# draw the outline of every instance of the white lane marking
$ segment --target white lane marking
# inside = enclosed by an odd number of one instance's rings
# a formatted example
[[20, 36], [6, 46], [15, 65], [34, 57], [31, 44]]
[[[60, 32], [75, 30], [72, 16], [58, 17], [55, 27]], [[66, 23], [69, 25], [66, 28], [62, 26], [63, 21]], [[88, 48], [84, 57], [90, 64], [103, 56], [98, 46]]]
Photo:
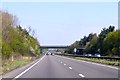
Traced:
[[106, 67], [118, 70], [120, 68], [115, 67], [102, 64], [96, 63], [85, 61], [74, 59], [66, 57], [56, 55], [57, 57], [61, 57], [66, 59], [70, 59], [71, 60], [83, 62], [96, 65]]
[[86, 77], [82, 74], [79, 74], [79, 76], [84, 77]]
[[42, 60], [45, 56], [43, 56], [43, 57], [31, 66], [21, 73], [14, 78], [18, 78], [24, 74], [32, 68]]
[[65, 63], [64, 65], [66, 65]]
[[110, 66], [106, 66], [110, 68], [118, 69], [118, 68]]
[[82, 61], [80, 62], [84, 62], [86, 61]]
[[69, 69], [72, 69], [72, 67], [69, 67]]
[[96, 63], [91, 63], [93, 64], [105, 67], [116, 69], [119, 69], [117, 68], [112, 66], [100, 64]]
[[90, 62], [85, 62], [88, 63], [92, 63]]
[[61, 61], [61, 63], [62, 63], [62, 62]]

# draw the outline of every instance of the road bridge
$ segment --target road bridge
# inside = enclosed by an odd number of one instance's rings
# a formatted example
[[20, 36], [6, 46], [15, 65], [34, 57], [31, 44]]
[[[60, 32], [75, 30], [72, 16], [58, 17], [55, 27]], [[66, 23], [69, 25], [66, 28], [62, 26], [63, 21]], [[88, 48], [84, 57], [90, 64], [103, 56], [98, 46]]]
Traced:
[[71, 46], [40, 46], [41, 49], [45, 49], [52, 48], [60, 48], [58, 49], [62, 48], [60, 49], [68, 48]]

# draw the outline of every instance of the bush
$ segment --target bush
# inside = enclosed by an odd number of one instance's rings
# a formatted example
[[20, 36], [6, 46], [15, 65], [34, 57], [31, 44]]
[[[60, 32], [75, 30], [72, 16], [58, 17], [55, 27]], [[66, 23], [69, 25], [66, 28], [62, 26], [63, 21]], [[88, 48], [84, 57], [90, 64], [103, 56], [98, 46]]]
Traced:
[[8, 46], [4, 40], [2, 40], [2, 56], [6, 58], [9, 58], [12, 52], [11, 51], [11, 47], [10, 49], [9, 44]]

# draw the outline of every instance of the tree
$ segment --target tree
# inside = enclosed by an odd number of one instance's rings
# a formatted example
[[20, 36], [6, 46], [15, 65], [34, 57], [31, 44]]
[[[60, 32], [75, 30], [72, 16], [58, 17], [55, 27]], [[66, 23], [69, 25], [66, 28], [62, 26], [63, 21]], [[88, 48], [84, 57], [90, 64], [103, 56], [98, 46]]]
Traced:
[[87, 41], [87, 37], [85, 35], [83, 39], [81, 39], [81, 46], [84, 47], [86, 45]]
[[73, 54], [75, 52], [73, 51], [75, 47], [79, 47], [80, 46], [80, 42], [78, 41], [76, 41], [72, 44], [71, 44], [70, 48], [65, 51], [69, 53], [69, 54]]
[[91, 41], [91, 40], [94, 36], [94, 34], [92, 33], [90, 33], [87, 38], [87, 42]]
[[[120, 34], [120, 30], [116, 30], [116, 31], [111, 32], [106, 35], [106, 39], [105, 37], [103, 43], [104, 47], [106, 56], [107, 55], [111, 55], [111, 56], [115, 55], [119, 55], [119, 45], [120, 37], [118, 35]], [[108, 54], [108, 52], [109, 52], [109, 53]]]
[[105, 50], [103, 47], [105, 47], [103, 45], [103, 41], [107, 34], [113, 31], [114, 31], [114, 29], [115, 27], [110, 25], [108, 29], [104, 28], [103, 29], [99, 35], [99, 37], [97, 47], [100, 48], [100, 52], [103, 56], [105, 52]]
[[86, 53], [95, 54], [93, 53], [97, 52], [96, 43], [97, 45], [98, 38], [96, 34], [97, 33], [93, 34], [93, 37], [92, 38], [86, 46], [86, 49], [83, 51]]
[[[19, 25], [17, 25], [17, 18], [11, 14], [10, 14], [7, 12], [0, 12], [0, 15], [2, 15], [2, 51], [1, 49], [2, 53], [2, 57], [6, 59], [8, 58], [8, 60], [10, 56], [19, 55], [17, 56], [21, 55], [23, 56], [30, 55], [29, 52], [29, 51], [32, 52], [31, 49], [32, 48], [34, 50], [35, 54], [36, 55], [38, 51], [39, 46], [40, 46], [37, 40], [37, 38], [36, 40], [33, 36], [29, 35], [30, 29], [29, 32], [25, 29], [21, 29], [23, 28]], [[1, 31], [0, 33], [1, 35]]]

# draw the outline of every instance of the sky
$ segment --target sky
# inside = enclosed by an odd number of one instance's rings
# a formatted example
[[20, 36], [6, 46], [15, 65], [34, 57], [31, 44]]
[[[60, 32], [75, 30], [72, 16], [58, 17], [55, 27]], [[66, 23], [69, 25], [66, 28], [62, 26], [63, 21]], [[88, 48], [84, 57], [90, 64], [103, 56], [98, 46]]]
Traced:
[[80, 40], [84, 36], [88, 36], [90, 32], [99, 34], [102, 29], [102, 28], [106, 27], [107, 29], [110, 25], [115, 26], [116, 30], [118, 26], [118, 3], [116, 2], [3, 2], [2, 4], [2, 8], [3, 10], [7, 10], [10, 13], [17, 16], [19, 20], [20, 25], [21, 25], [24, 27], [31, 27], [31, 29], [35, 31], [35, 33], [34, 37], [36, 37], [41, 45], [69, 45], [76, 41], [76, 40]]

